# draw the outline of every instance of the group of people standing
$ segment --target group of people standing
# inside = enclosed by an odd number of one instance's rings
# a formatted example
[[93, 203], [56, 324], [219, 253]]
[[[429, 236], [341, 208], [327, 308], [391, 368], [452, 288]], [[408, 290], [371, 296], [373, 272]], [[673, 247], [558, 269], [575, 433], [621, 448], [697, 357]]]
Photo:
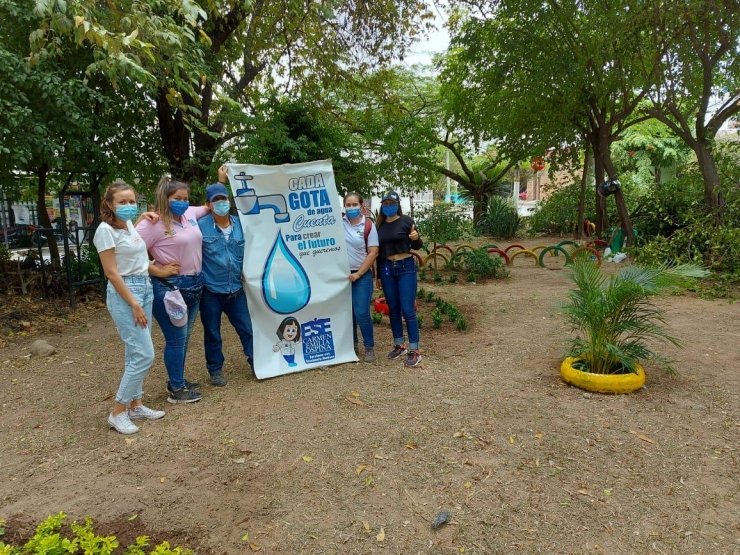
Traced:
[[[152, 315], [157, 321], [165, 339], [163, 358], [167, 374], [167, 401], [174, 404], [201, 401], [200, 384], [185, 377], [185, 364], [190, 336], [198, 314], [203, 325], [206, 365], [212, 386], [226, 386], [220, 321], [225, 313], [237, 333], [248, 365], [252, 367], [253, 349], [252, 326], [242, 280], [245, 237], [238, 218], [232, 214], [228, 191], [223, 183], [227, 181], [226, 166], [219, 168], [219, 182], [206, 188], [206, 206], [190, 206], [188, 184], [164, 176], [157, 186], [154, 213], [145, 213], [133, 224], [138, 215], [136, 195], [132, 187], [120, 180], [108, 186], [101, 204], [101, 222], [93, 238], [108, 282], [106, 304], [124, 345], [124, 371], [107, 423], [121, 434], [133, 434], [139, 430], [134, 420], [159, 420], [166, 413], [143, 405], [143, 381], [153, 364], [155, 355], [151, 335]], [[411, 368], [420, 362], [418, 326], [415, 309], [417, 279], [415, 262], [410, 251], [421, 247], [421, 241], [412, 219], [402, 214], [399, 194], [389, 191], [383, 195], [377, 225], [362, 214], [362, 197], [356, 193], [345, 195], [343, 221], [349, 255], [355, 349], [358, 353], [358, 326], [362, 335], [365, 362], [375, 362], [373, 326], [369, 312], [376, 271], [389, 307], [394, 343], [389, 360], [405, 356], [404, 365]], [[406, 323], [409, 342], [404, 341], [403, 319]]]

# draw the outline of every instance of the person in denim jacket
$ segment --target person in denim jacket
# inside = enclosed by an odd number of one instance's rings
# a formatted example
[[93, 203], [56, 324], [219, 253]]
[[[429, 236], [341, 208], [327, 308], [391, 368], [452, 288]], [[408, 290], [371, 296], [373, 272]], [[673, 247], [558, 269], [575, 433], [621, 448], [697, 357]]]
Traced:
[[[204, 330], [204, 350], [211, 383], [216, 386], [226, 386], [227, 380], [223, 372], [224, 356], [222, 350], [221, 321], [222, 315], [226, 315], [239, 336], [244, 354], [251, 367], [253, 354], [253, 338], [251, 321], [242, 281], [242, 271], [245, 243], [244, 233], [238, 217], [230, 215], [230, 203], [227, 188], [221, 183], [215, 183], [206, 188], [206, 197], [211, 213], [197, 221], [203, 237], [202, 264], [204, 283], [200, 304], [200, 315]], [[226, 180], [225, 169], [219, 169], [219, 180]]]

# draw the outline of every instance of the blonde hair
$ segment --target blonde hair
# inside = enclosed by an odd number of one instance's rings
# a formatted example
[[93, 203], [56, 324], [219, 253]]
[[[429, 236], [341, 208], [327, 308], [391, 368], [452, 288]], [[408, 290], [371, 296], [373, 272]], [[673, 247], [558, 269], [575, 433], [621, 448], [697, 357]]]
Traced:
[[170, 175], [163, 175], [157, 186], [155, 194], [155, 208], [159, 215], [167, 232], [171, 232], [171, 225], [174, 218], [169, 205], [169, 197], [177, 191], [184, 189], [189, 192], [190, 187], [189, 184], [176, 180]]
[[117, 226], [115, 211], [113, 204], [114, 195], [119, 192], [130, 190], [135, 192], [132, 186], [120, 179], [117, 179], [106, 188], [100, 207], [100, 219], [105, 222], [114, 227]]

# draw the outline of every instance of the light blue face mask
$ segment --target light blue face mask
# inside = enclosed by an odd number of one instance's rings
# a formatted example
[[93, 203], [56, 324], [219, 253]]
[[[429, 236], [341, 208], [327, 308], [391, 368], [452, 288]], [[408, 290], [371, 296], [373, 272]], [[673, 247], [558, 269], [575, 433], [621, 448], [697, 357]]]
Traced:
[[353, 219], [358, 217], [361, 213], [361, 209], [359, 207], [355, 208], [346, 208], [345, 210], [346, 216], [347, 214], [348, 219]]
[[382, 205], [381, 209], [382, 209], [383, 214], [387, 217], [392, 217], [396, 215], [398, 211], [398, 207], [397, 203], [392, 205]]
[[117, 218], [123, 221], [128, 221], [132, 220], [136, 217], [138, 213], [138, 209], [136, 205], [132, 204], [126, 204], [124, 205], [118, 205], [115, 210], [115, 214]]
[[230, 202], [227, 200], [222, 200], [220, 201], [216, 201], [212, 203], [213, 207], [213, 212], [217, 215], [222, 217], [227, 215], [230, 210]]
[[185, 200], [170, 200], [169, 203], [171, 212], [175, 217], [179, 217], [183, 215], [187, 210], [190, 206], [189, 201]]

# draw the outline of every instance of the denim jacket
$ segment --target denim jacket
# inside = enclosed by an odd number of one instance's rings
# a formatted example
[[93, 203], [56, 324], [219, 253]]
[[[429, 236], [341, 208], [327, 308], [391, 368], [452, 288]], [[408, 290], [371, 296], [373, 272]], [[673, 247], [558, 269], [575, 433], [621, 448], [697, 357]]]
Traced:
[[216, 224], [212, 215], [209, 214], [197, 221], [203, 237], [202, 250], [203, 248], [202, 269], [205, 286], [211, 293], [230, 294], [242, 289], [242, 283], [241, 279], [245, 245], [244, 234], [239, 220], [236, 216], [230, 215], [233, 230], [228, 242], [224, 236], [222, 231]]

